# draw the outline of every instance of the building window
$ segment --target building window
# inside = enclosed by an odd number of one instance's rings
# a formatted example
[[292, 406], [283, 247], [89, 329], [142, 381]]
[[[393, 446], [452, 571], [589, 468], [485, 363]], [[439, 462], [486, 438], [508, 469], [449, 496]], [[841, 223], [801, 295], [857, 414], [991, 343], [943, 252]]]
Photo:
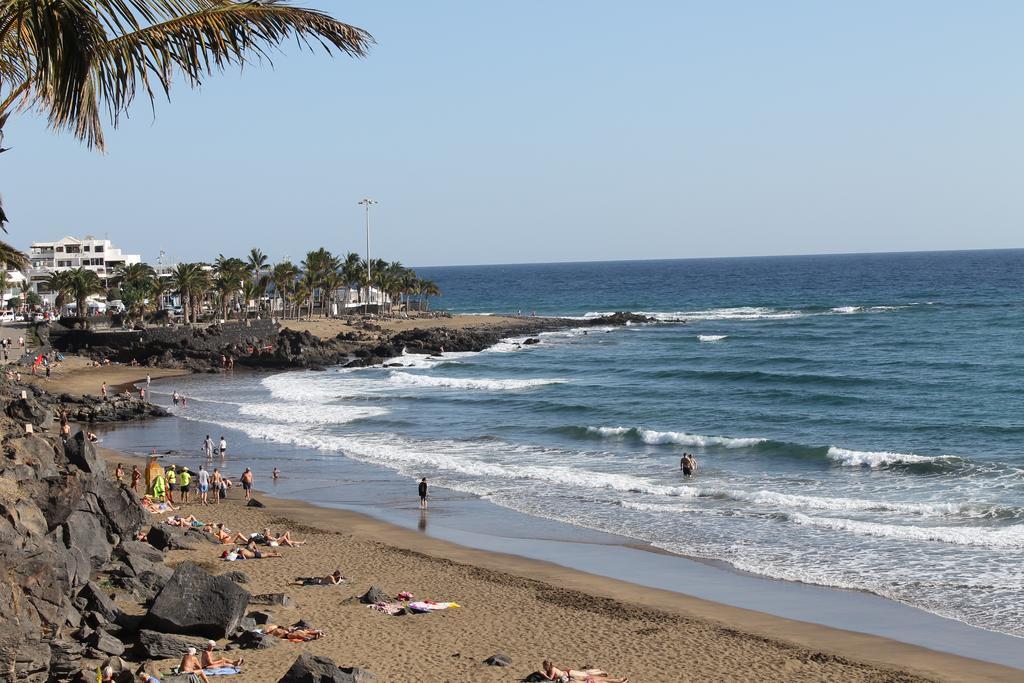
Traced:
[[59, 246], [57, 247], [55, 247], [55, 251], [58, 252], [62, 252], [64, 251], [63, 247]]
[[100, 253], [104, 252], [104, 246], [100, 245], [97, 245], [94, 250], [96, 253]]
[[83, 247], [83, 251], [87, 252], [90, 251], [90, 246], [86, 245], [84, 246]]

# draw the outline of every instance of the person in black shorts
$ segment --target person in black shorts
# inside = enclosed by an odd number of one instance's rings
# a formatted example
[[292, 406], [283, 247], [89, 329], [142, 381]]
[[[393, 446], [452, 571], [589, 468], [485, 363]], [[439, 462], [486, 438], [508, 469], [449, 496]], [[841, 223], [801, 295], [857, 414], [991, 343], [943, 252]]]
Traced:
[[418, 490], [420, 501], [420, 508], [427, 508], [428, 491], [427, 493], [427, 481], [425, 477], [421, 479], [421, 480], [418, 486]]
[[695, 460], [691, 454], [684, 454], [683, 458], [681, 459], [680, 466], [684, 476], [688, 477], [692, 476], [696, 468], [696, 464]]

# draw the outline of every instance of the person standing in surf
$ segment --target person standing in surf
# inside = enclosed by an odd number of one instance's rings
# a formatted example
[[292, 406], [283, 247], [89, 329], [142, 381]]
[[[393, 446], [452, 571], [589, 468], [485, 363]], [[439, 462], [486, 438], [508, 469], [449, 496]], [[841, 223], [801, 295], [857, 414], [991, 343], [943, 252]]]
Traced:
[[692, 454], [684, 454], [680, 464], [684, 477], [691, 477], [696, 471], [696, 460]]
[[427, 481], [425, 477], [421, 479], [421, 480], [418, 486], [418, 490], [420, 501], [420, 509], [426, 509], [428, 505], [427, 501], [428, 499], [428, 492]]

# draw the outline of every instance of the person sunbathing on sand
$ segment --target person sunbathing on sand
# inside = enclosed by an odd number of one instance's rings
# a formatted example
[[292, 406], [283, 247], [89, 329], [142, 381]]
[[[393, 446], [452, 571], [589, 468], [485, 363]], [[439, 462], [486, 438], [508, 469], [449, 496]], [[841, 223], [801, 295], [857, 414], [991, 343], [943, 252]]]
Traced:
[[141, 504], [143, 508], [153, 514], [158, 514], [169, 511], [177, 511], [179, 508], [174, 507], [167, 503], [155, 503], [148, 495], [142, 499]]
[[256, 548], [255, 544], [251, 544], [245, 548], [238, 548], [236, 551], [239, 557], [247, 559], [279, 558], [283, 556], [278, 551], [268, 550], [260, 550]]
[[244, 659], [240, 658], [236, 660], [231, 660], [226, 658], [214, 656], [214, 649], [216, 645], [215, 641], [209, 640], [202, 654], [201, 662], [204, 669], [213, 669], [228, 666], [237, 667], [244, 663]]
[[268, 527], [263, 532], [264, 537], [266, 538], [269, 545], [280, 545], [290, 547], [298, 547], [305, 544], [308, 541], [303, 541], [293, 540], [290, 536], [290, 531], [285, 531], [281, 536], [274, 536]]
[[164, 522], [168, 525], [187, 528], [196, 527], [202, 527], [206, 526], [206, 523], [199, 521], [195, 516], [191, 514], [185, 517], [179, 516], [171, 516]]
[[564, 669], [557, 668], [550, 660], [544, 660], [542, 664], [542, 673], [547, 680], [558, 681], [561, 683], [568, 683], [571, 681], [583, 681], [587, 683], [628, 683], [628, 678], [623, 678], [617, 679], [609, 678], [607, 673], [599, 669], [590, 669], [580, 670], [568, 668]]
[[342, 583], [346, 580], [339, 570], [335, 570], [332, 574], [320, 577], [297, 577], [290, 585], [308, 586], [313, 585], [327, 586], [332, 585], [338, 585]]
[[197, 656], [196, 655], [196, 648], [189, 647], [186, 653], [182, 658], [178, 669], [184, 674], [186, 674], [188, 683], [210, 683]]
[[268, 635], [274, 636], [283, 639], [308, 641], [320, 639], [324, 636], [324, 632], [319, 629], [305, 629], [297, 627], [284, 627], [274, 624], [267, 623], [264, 628], [264, 632]]
[[212, 524], [208, 524], [203, 530], [210, 534], [222, 544], [231, 544], [233, 540], [228, 530], [223, 527], [223, 524], [216, 523]]

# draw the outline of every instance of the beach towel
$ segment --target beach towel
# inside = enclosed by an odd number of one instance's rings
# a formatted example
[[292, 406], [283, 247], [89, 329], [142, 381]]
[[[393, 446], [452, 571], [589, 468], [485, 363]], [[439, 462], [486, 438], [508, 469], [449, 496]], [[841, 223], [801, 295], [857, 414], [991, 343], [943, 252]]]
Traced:
[[208, 676], [233, 675], [241, 673], [241, 668], [230, 666], [223, 666], [225, 667], [211, 668], [204, 669], [204, 673]]
[[461, 606], [454, 602], [436, 602], [427, 600], [425, 601], [412, 602], [408, 604], [408, 608], [415, 612], [426, 613], [426, 612], [437, 611], [453, 608], [458, 608]]
[[405, 613], [405, 607], [399, 603], [376, 603], [368, 606], [369, 608], [386, 614], [392, 616], [397, 616]]
[[402, 601], [409, 601], [414, 600], [415, 596], [411, 592], [407, 591], [402, 591], [397, 595], [397, 600]]

